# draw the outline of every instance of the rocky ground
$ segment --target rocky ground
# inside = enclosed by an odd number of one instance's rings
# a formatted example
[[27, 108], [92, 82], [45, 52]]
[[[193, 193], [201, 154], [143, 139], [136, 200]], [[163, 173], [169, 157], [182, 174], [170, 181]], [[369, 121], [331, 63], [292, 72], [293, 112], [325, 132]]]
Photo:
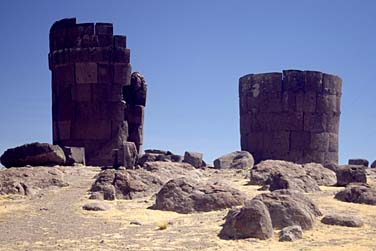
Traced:
[[[325, 225], [319, 221], [322, 217], [317, 218], [313, 229], [304, 231], [302, 239], [295, 242], [278, 242], [278, 230], [276, 230], [273, 238], [266, 240], [260, 240], [251, 238], [240, 240], [222, 240], [218, 236], [228, 209], [202, 213], [180, 214], [173, 212], [146, 209], [154, 204], [155, 196], [146, 197], [129, 200], [99, 201], [111, 208], [106, 211], [84, 211], [81, 206], [94, 201], [89, 199], [89, 190], [101, 169], [94, 167], [52, 167], [64, 173], [65, 181], [70, 185], [59, 188], [45, 189], [31, 196], [15, 195], [0, 195], [0, 250], [159, 250], [359, 250], [376, 250], [376, 243], [372, 240], [376, 233], [376, 213], [375, 206], [342, 202], [334, 199], [334, 194], [344, 187], [320, 187], [321, 191], [306, 194], [316, 202], [323, 214], [340, 213], [357, 215], [364, 221], [365, 225], [359, 228]], [[248, 172], [243, 170], [224, 170], [204, 169], [200, 171], [205, 179], [221, 180], [242, 191], [250, 198], [265, 191], [258, 191], [260, 185], [249, 185]], [[368, 171], [368, 183], [375, 188], [376, 180], [374, 172]]]

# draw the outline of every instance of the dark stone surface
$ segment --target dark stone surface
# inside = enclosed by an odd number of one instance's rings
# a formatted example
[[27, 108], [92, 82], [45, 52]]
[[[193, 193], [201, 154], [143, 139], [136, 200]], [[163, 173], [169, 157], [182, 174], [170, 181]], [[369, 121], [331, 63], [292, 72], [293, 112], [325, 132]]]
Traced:
[[214, 167], [218, 169], [237, 169], [252, 168], [254, 164], [254, 160], [252, 155], [248, 152], [244, 151], [234, 151], [236, 152], [229, 153], [220, 157], [215, 160], [214, 161]]
[[370, 167], [372, 168], [376, 168], [376, 160], [374, 161], [373, 161]]
[[349, 185], [343, 190], [338, 192], [335, 196], [335, 198], [341, 201], [348, 202], [363, 204], [376, 205], [376, 191], [375, 189], [370, 187], [369, 185], [360, 183], [354, 183]]
[[345, 186], [351, 183], [367, 183], [367, 179], [365, 167], [364, 166], [354, 165], [343, 165], [338, 167], [336, 171], [337, 179], [337, 186]]
[[199, 168], [203, 166], [203, 155], [202, 153], [194, 152], [185, 152], [184, 157], [184, 162], [188, 163], [197, 168]]
[[70, 165], [79, 164], [86, 165], [85, 156], [85, 149], [81, 147], [69, 147], [65, 146], [61, 148], [63, 149], [66, 159], [66, 161], [65, 165]]
[[244, 207], [230, 210], [225, 218], [225, 222], [222, 229], [219, 234], [220, 238], [227, 239], [257, 238], [262, 240], [270, 238], [273, 236], [273, 228], [269, 212], [267, 207], [262, 202], [257, 200], [253, 200], [245, 205]]
[[348, 164], [351, 165], [361, 165], [367, 167], [369, 166], [369, 161], [367, 159], [363, 159], [359, 158], [360, 159], [349, 159]]
[[65, 155], [63, 151], [59, 146], [45, 143], [34, 142], [36, 143], [27, 144], [13, 148], [8, 149], [4, 152], [0, 158], [1, 163], [7, 168], [12, 167], [20, 167], [28, 165], [33, 166], [43, 166], [64, 165], [66, 160]]
[[291, 226], [285, 227], [280, 231], [279, 236], [279, 241], [288, 241], [292, 242], [301, 239], [303, 234], [302, 229], [300, 226], [294, 225], [296, 226]]
[[331, 215], [326, 215], [322, 218], [321, 222], [328, 225], [336, 225], [350, 227], [359, 227], [363, 226], [364, 223], [363, 222], [359, 217], [352, 215], [345, 215], [333, 214], [329, 214]]

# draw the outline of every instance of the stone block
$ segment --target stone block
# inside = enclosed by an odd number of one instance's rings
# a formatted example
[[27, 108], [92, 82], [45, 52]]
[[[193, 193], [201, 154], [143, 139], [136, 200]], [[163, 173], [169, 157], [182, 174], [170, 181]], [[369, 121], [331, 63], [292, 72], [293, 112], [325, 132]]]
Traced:
[[114, 82], [115, 84], [128, 85], [126, 86], [130, 85], [131, 71], [131, 65], [129, 64], [117, 63], [113, 65], [114, 69]]
[[308, 149], [310, 148], [311, 140], [311, 135], [309, 132], [299, 131], [291, 131], [290, 136], [290, 151], [301, 151], [301, 153], [304, 149]]
[[71, 137], [74, 141], [75, 139], [79, 140], [106, 140], [110, 139], [111, 135], [111, 121], [107, 120], [76, 120], [73, 124], [71, 130]]
[[338, 152], [338, 134], [336, 133], [329, 133], [329, 152]]
[[304, 72], [305, 76], [305, 91], [308, 92], [318, 93], [322, 93], [323, 89], [323, 73], [315, 71], [306, 71]]
[[327, 132], [336, 133], [338, 133], [339, 127], [340, 117], [340, 113], [331, 113], [327, 114], [323, 114], [322, 116], [325, 117], [325, 118], [327, 122], [327, 126], [326, 128]]
[[118, 35], [114, 35], [116, 36], [113, 36], [114, 47], [126, 48], [126, 36]]
[[342, 79], [337, 76], [329, 74], [325, 74], [324, 72], [323, 77], [323, 93], [327, 95], [334, 95], [341, 96], [342, 92]]
[[242, 148], [242, 150], [247, 150], [251, 153], [253, 154], [255, 152], [262, 152], [264, 149], [265, 148], [264, 143], [264, 133], [262, 132], [250, 132], [250, 133], [246, 135], [247, 147], [248, 148]]
[[243, 114], [240, 116], [240, 130], [241, 134], [249, 134], [247, 133], [251, 132], [251, 126], [252, 120], [251, 122], [252, 117], [252, 113], [248, 112]]
[[316, 92], [306, 92], [304, 96], [304, 103], [303, 110], [304, 112], [308, 112], [312, 113], [316, 112], [316, 100], [317, 96]]
[[76, 83], [79, 84], [97, 83], [97, 64], [95, 63], [77, 63], [75, 64], [76, 74]]
[[80, 47], [83, 48], [87, 48], [98, 47], [99, 45], [98, 36], [94, 35], [85, 35], [81, 38], [80, 39]]
[[299, 150], [291, 150], [289, 151], [287, 156], [289, 157], [284, 160], [286, 160], [291, 161], [295, 163], [304, 163], [304, 153], [302, 149], [297, 149]]
[[80, 85], [73, 85], [71, 91], [72, 89], [72, 100], [76, 102], [90, 102], [91, 100], [92, 95], [91, 88], [91, 84], [82, 84]]
[[129, 64], [130, 62], [130, 50], [125, 48], [116, 47], [114, 48], [113, 49], [113, 62], [118, 63], [122, 63]]
[[292, 112], [297, 111], [296, 107], [297, 107], [296, 97], [296, 93], [291, 91], [286, 91], [282, 93], [282, 110], [285, 111]]
[[98, 39], [98, 43], [99, 47], [108, 47], [113, 46], [113, 36], [111, 35], [103, 35], [99, 34], [97, 35]]
[[97, 83], [105, 84], [109, 84], [108, 85], [112, 83], [114, 79], [113, 77], [114, 75], [114, 69], [112, 64], [106, 63], [98, 63], [98, 71], [97, 75], [98, 79], [97, 78]]
[[60, 142], [58, 141], [70, 139], [71, 133], [71, 121], [67, 120], [68, 121], [54, 121], [53, 124], [53, 141]]
[[311, 136], [311, 142], [310, 149], [316, 151], [325, 152], [329, 150], [329, 139], [330, 137], [328, 133], [312, 133]]
[[303, 71], [295, 70], [284, 70], [283, 73], [283, 91], [291, 91], [295, 92], [300, 91], [304, 91], [305, 85], [305, 74]]
[[296, 104], [295, 111], [299, 112], [303, 112], [304, 110], [305, 93], [301, 91], [300, 91], [296, 93], [295, 94], [295, 102]]
[[348, 162], [349, 165], [359, 165], [367, 167], [369, 166], [369, 161], [366, 159], [349, 159]]
[[81, 147], [71, 147], [66, 146], [62, 147], [63, 150], [66, 158], [66, 162], [65, 165], [69, 165], [71, 166], [75, 164], [80, 164], [84, 165], [86, 164], [85, 157], [85, 148]]
[[304, 131], [312, 132], [313, 133], [317, 133], [326, 132], [327, 130], [327, 117], [325, 114], [311, 113], [304, 113]]
[[253, 83], [255, 84], [259, 84], [259, 89], [261, 96], [268, 97], [273, 97], [277, 98], [281, 97], [282, 89], [282, 74], [280, 73], [269, 73], [267, 74], [254, 74], [253, 77]]
[[283, 110], [283, 106], [282, 99], [279, 95], [278, 97], [261, 97], [260, 100], [260, 111], [263, 112], [282, 112]]
[[125, 120], [125, 116], [124, 111], [126, 107], [126, 105], [124, 101], [120, 101], [118, 102], [108, 102], [107, 105], [108, 105], [107, 112], [108, 115], [111, 120]]
[[248, 150], [250, 149], [248, 145], [248, 133], [242, 133], [241, 131], [240, 139], [241, 149], [244, 150]]
[[57, 84], [74, 84], [75, 80], [75, 68], [74, 64], [68, 64], [66, 65], [62, 65], [54, 67], [54, 69], [52, 72], [52, 81]]
[[126, 109], [125, 110], [125, 120], [129, 122], [127, 123], [138, 125], [143, 125], [144, 121], [144, 107], [139, 105], [127, 105]]
[[304, 123], [304, 117], [302, 112], [295, 112], [293, 113], [288, 113], [286, 117], [287, 117], [287, 126], [288, 130], [299, 131], [303, 131]]
[[281, 152], [288, 152], [290, 147], [289, 145], [290, 143], [290, 132], [286, 131], [275, 131], [277, 132], [273, 132], [265, 133], [263, 134], [264, 146], [264, 150], [268, 150], [272, 153], [276, 152], [280, 153]]
[[319, 163], [325, 163], [327, 152], [323, 152], [307, 150], [303, 152], [303, 162], [306, 163], [312, 162]]
[[113, 35], [113, 24], [109, 23], [96, 23], [95, 26], [95, 34], [100, 35]]
[[128, 169], [134, 169], [138, 158], [138, 152], [136, 146], [133, 142], [125, 142], [120, 148], [118, 152], [118, 166], [123, 166]]
[[341, 110], [339, 109], [341, 108], [337, 107], [338, 103], [338, 97], [335, 95], [319, 95], [317, 98], [317, 107], [316, 111], [319, 113], [327, 113], [338, 112]]
[[128, 125], [127, 121], [121, 120], [111, 120], [111, 137], [114, 143], [115, 141], [116, 143], [117, 144], [121, 144], [127, 140], [129, 135], [128, 134], [129, 128], [128, 130]]
[[143, 127], [141, 126], [130, 124], [128, 122], [128, 134], [129, 132], [128, 141], [130, 141], [136, 143], [136, 145], [144, 143], [143, 142]]

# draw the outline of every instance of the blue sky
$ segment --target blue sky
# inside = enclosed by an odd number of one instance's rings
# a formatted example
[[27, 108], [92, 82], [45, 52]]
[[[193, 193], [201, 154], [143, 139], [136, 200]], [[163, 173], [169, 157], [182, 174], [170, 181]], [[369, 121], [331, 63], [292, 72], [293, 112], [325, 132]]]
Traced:
[[47, 57], [48, 51], [48, 31], [54, 21], [67, 17], [77, 17], [78, 22], [114, 22], [114, 33], [127, 35], [133, 69], [142, 73], [148, 82], [148, 96], [145, 121], [145, 148], [167, 149], [180, 154], [187, 150], [203, 152], [205, 160], [210, 161], [223, 154], [240, 148], [238, 97], [238, 79], [244, 74], [277, 71], [287, 69], [318, 70], [339, 75], [343, 80], [342, 112], [340, 130], [340, 162], [345, 163], [349, 157], [361, 157], [376, 160], [376, 120], [375, 99], [376, 87], [375, 80], [376, 56], [376, 1], [334, 0], [259, 1], [169, 0], [154, 1], [150, 0], [119, 1], [75, 0], [53, 1], [49, 0], [31, 1], [0, 1], [0, 65], [1, 69], [0, 80], [0, 153], [10, 147], [33, 141], [51, 142], [51, 91]]

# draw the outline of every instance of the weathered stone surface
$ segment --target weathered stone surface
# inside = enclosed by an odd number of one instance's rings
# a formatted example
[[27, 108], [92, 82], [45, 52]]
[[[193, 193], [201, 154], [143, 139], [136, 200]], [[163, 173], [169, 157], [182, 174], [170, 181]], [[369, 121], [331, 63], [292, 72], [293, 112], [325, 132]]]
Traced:
[[319, 186], [332, 186], [336, 185], [337, 181], [336, 173], [329, 169], [324, 167], [320, 164], [314, 163], [307, 163], [309, 164], [304, 164], [303, 167], [307, 174], [309, 176], [315, 180]]
[[273, 228], [270, 216], [268, 209], [265, 204], [260, 201], [256, 200], [251, 201], [246, 203], [244, 207], [236, 209], [231, 209], [225, 218], [225, 222], [219, 236], [224, 239], [232, 239], [255, 238], [262, 239], [262, 240], [270, 238], [273, 236]]
[[349, 185], [343, 190], [338, 192], [335, 196], [335, 198], [341, 201], [348, 202], [363, 204], [376, 205], [376, 191], [375, 189], [370, 187], [369, 185], [360, 183], [354, 183]]
[[[119, 170], [107, 169], [109, 170], [102, 171], [97, 177], [95, 181], [90, 190], [92, 193], [96, 193], [92, 198], [96, 199], [101, 198], [97, 193], [99, 192], [102, 193], [105, 200], [118, 199], [131, 199], [148, 196], [156, 192], [164, 183], [155, 175], [150, 172], [146, 171], [142, 169], [134, 170]], [[115, 198], [112, 198], [110, 191], [113, 189], [115, 190]], [[110, 196], [106, 196], [107, 193]]]
[[376, 168], [376, 160], [374, 161], [373, 161], [370, 167], [372, 168]]
[[286, 189], [293, 190], [298, 192], [307, 193], [311, 192], [320, 191], [320, 189], [316, 181], [309, 176], [302, 176], [298, 177], [298, 176], [295, 177], [278, 174], [273, 174], [275, 175], [270, 176], [266, 183], [270, 191], [273, 191], [281, 189]]
[[222, 156], [214, 160], [214, 167], [218, 169], [235, 169], [252, 168], [254, 164], [254, 160], [252, 156], [249, 152], [243, 151], [236, 151]]
[[322, 218], [321, 222], [328, 225], [336, 225], [350, 227], [359, 227], [363, 226], [364, 223], [363, 222], [359, 217], [352, 215], [345, 215], [333, 214], [329, 214], [331, 215], [326, 215]]
[[139, 158], [138, 163], [141, 166], [145, 166], [143, 165], [147, 162], [159, 161], [172, 162], [182, 162], [183, 160], [183, 156], [177, 155], [169, 151], [159, 150], [151, 149], [153, 150], [147, 149], [149, 150], [145, 150], [145, 154], [144, 154]]
[[89, 203], [85, 204], [82, 208], [85, 210], [90, 211], [105, 211], [109, 210], [109, 206], [105, 204], [96, 202], [92, 202], [94, 203]]
[[216, 182], [215, 183], [199, 181], [183, 177], [181, 178], [173, 179], [167, 182], [156, 195], [156, 201], [152, 208], [159, 210], [172, 211], [180, 213], [204, 212], [228, 208], [243, 204], [245, 199], [245, 195], [239, 191], [227, 185]]
[[122, 166], [128, 169], [134, 169], [136, 165], [138, 157], [138, 153], [135, 144], [132, 142], [124, 142], [120, 149], [116, 149], [114, 153], [114, 167], [118, 167]]
[[349, 159], [348, 162], [349, 165], [361, 165], [367, 167], [368, 167], [369, 163], [370, 162], [366, 159]]
[[144, 106], [146, 105], [146, 101], [147, 85], [145, 80], [143, 76], [138, 72], [133, 72], [131, 76], [131, 83], [130, 85], [125, 87], [124, 96], [125, 99], [128, 104], [133, 105], [139, 105]]
[[350, 165], [342, 165], [344, 166], [339, 166], [336, 171], [337, 179], [337, 186], [345, 186], [351, 183], [367, 183], [366, 171], [364, 166]]
[[292, 242], [302, 238], [303, 232], [302, 233], [302, 228], [298, 225], [294, 225], [296, 226], [291, 226], [285, 227], [280, 231], [279, 236], [279, 241], [288, 241]]
[[203, 159], [203, 155], [202, 153], [194, 152], [185, 152], [184, 157], [184, 162], [188, 163], [197, 168], [199, 168], [203, 166], [203, 162], [202, 157]]
[[273, 228], [281, 229], [288, 226], [297, 225], [301, 226], [302, 229], [310, 229], [313, 227], [315, 218], [322, 215], [316, 204], [302, 193], [300, 193], [288, 190], [277, 190], [270, 193], [264, 193], [256, 196], [253, 200], [259, 200], [263, 202], [267, 207], [269, 211], [272, 221]]
[[64, 175], [61, 171], [56, 168], [48, 167], [21, 167], [19, 168], [13, 168], [0, 170], [0, 195], [7, 194], [17, 194], [30, 196], [34, 195], [41, 190], [59, 187], [63, 187], [68, 186], [64, 179]]
[[7, 149], [0, 158], [1, 163], [6, 167], [20, 167], [28, 165], [35, 166], [40, 166], [63, 165], [66, 160], [63, 150], [59, 146], [46, 143], [40, 143], [36, 142], [36, 143], [27, 144], [13, 148]]
[[80, 164], [84, 165], [86, 164], [85, 157], [85, 149], [81, 147], [71, 147], [66, 146], [62, 147], [63, 150], [66, 158], [66, 162], [65, 165], [69, 165]]

